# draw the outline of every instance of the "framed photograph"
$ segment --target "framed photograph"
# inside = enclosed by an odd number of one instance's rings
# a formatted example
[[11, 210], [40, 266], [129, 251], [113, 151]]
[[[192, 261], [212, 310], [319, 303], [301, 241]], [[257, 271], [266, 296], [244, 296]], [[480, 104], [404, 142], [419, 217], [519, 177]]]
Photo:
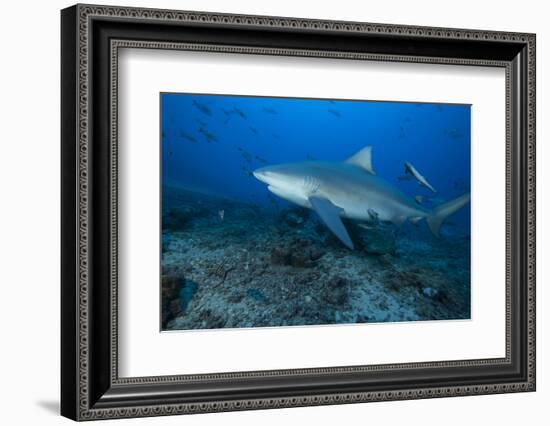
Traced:
[[85, 420], [515, 392], [535, 390], [535, 35], [502, 32], [84, 5], [77, 5], [61, 11], [62, 85], [62, 368], [61, 413], [69, 419]]

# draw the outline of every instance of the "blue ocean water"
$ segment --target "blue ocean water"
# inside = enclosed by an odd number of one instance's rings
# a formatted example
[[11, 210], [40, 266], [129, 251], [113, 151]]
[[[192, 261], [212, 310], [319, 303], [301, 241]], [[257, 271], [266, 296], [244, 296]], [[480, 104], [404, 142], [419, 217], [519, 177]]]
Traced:
[[[470, 105], [287, 98], [163, 93], [161, 97], [162, 137], [162, 180], [166, 182], [264, 206], [287, 205], [283, 199], [274, 199], [263, 184], [253, 177], [251, 171], [265, 165], [308, 160], [342, 161], [369, 144], [373, 147], [373, 166], [378, 175], [390, 181], [412, 197], [420, 195], [437, 203], [454, 198], [470, 190]], [[433, 194], [414, 180], [399, 180], [404, 174], [404, 161], [409, 161], [436, 189], [438, 194]], [[470, 215], [467, 207], [456, 213], [452, 220], [466, 229], [470, 227]]]
[[[381, 221], [361, 224], [343, 219], [353, 245], [343, 243], [314, 212], [291, 204], [275, 195], [253, 175], [253, 171], [266, 166], [305, 161], [343, 161], [367, 146], [372, 146], [372, 165], [377, 174], [429, 211], [470, 191], [471, 109], [469, 105], [325, 99], [311, 99], [195, 94], [161, 93], [162, 229], [162, 330], [175, 330], [459, 319], [470, 319], [470, 203], [466, 204], [443, 222], [440, 239], [431, 234], [425, 220], [398, 225]], [[421, 185], [404, 169], [407, 161], [436, 189], [436, 193]]]

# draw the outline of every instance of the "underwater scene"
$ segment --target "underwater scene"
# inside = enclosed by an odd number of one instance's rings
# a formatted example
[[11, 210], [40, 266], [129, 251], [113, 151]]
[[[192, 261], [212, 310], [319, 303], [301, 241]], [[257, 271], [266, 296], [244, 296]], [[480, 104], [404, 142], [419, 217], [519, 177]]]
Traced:
[[178, 330], [266, 327], [470, 319], [470, 105], [454, 104], [170, 93], [161, 93], [161, 331]]

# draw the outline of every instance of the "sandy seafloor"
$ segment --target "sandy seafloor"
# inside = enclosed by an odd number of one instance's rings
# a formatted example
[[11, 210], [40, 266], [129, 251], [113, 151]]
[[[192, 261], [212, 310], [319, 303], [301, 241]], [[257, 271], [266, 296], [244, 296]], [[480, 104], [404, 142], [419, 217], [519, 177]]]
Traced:
[[406, 224], [401, 227], [383, 224], [364, 229], [351, 222], [345, 222], [356, 247], [352, 252], [339, 242], [317, 218], [314, 212], [300, 208], [271, 209], [192, 192], [174, 187], [163, 187], [162, 251], [162, 330], [177, 330], [229, 328], [460, 319], [470, 319], [470, 238], [468, 233], [452, 224], [452, 218], [442, 227], [442, 238], [433, 238], [424, 220], [417, 225]]

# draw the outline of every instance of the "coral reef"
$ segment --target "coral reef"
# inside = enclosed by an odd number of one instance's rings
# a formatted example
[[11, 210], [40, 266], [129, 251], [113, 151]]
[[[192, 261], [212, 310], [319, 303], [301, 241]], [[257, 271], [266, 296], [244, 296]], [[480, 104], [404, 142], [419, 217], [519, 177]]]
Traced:
[[162, 329], [173, 330], [304, 325], [455, 319], [470, 319], [470, 236], [456, 227], [447, 227], [443, 238], [436, 239], [420, 224], [417, 228], [409, 223], [400, 228], [384, 224], [363, 227], [347, 224], [357, 249], [350, 251], [320, 225], [316, 216], [305, 209], [291, 209], [275, 210], [169, 187], [163, 189], [162, 266]]

